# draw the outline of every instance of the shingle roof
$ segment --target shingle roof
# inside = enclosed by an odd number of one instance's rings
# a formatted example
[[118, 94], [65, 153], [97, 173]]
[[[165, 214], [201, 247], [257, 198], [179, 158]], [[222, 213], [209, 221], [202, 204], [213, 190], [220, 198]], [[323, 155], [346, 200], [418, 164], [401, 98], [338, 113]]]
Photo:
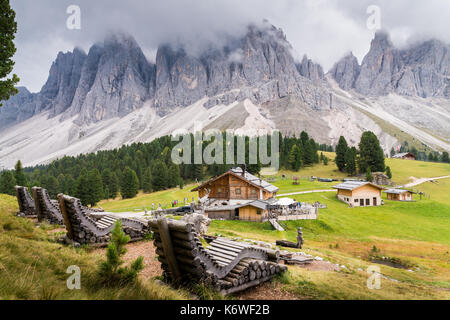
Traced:
[[362, 181], [347, 181], [332, 187], [336, 189], [350, 190], [354, 190], [355, 189], [363, 186], [369, 184], [377, 188], [382, 189], [384, 188], [370, 182]]
[[[246, 171], [245, 170], [244, 178], [248, 181], [256, 185], [261, 187], [265, 190], [272, 193], [276, 192], [280, 189], [279, 188], [271, 184], [266, 181], [259, 178], [253, 175]], [[242, 168], [238, 167], [234, 168], [233, 167], [230, 171], [236, 174], [241, 175], [242, 175]]]
[[258, 208], [266, 211], [268, 204], [269, 206], [269, 202], [260, 200], [256, 200], [254, 201], [240, 204], [236, 205], [232, 205], [214, 206], [205, 208], [206, 211], [227, 211], [248, 206], [250, 206]]
[[271, 184], [266, 181], [259, 178], [253, 175], [246, 171], [245, 172], [244, 176], [242, 176], [242, 168], [237, 167], [239, 168], [233, 168], [221, 175], [212, 179], [193, 189], [190, 191], [197, 191], [204, 186], [218, 179], [228, 173], [231, 173], [242, 178], [252, 184], [258, 187], [260, 187], [266, 191], [271, 193], [278, 192], [279, 188]]

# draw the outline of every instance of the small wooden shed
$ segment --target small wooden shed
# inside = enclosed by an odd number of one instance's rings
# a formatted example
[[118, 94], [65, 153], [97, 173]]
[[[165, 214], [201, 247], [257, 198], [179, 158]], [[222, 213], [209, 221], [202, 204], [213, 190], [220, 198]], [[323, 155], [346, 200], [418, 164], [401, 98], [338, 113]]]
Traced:
[[413, 194], [415, 194], [415, 193], [409, 190], [403, 189], [391, 189], [384, 191], [387, 195], [387, 200], [402, 201], [412, 201], [413, 199]]

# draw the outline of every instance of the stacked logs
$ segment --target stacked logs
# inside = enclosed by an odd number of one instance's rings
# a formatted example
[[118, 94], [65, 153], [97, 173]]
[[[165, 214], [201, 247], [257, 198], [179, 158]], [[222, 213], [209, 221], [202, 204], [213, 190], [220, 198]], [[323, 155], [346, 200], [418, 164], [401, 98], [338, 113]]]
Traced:
[[[97, 221], [96, 221], [90, 217], [91, 209], [81, 205], [81, 200], [60, 194], [58, 196], [63, 217], [66, 223], [67, 237], [72, 241], [82, 244], [101, 246], [107, 245], [110, 240], [110, 234], [114, 227], [115, 219], [109, 219], [109, 217], [105, 217]], [[129, 235], [132, 241], [142, 240], [149, 231], [148, 226], [142, 222], [135, 220], [123, 218], [122, 220], [122, 228], [125, 234]]]
[[27, 217], [36, 217], [36, 210], [34, 201], [29, 192], [27, 187], [19, 186], [15, 186], [16, 194], [18, 202], [19, 208], [19, 215]]
[[157, 254], [163, 270], [163, 276], [169, 282], [176, 284], [204, 283], [225, 294], [236, 292], [269, 280], [276, 274], [287, 270], [287, 266], [278, 264], [279, 252], [229, 240], [224, 238], [219, 238], [211, 242], [209, 248], [204, 248], [200, 240], [193, 230], [193, 225], [173, 220], [158, 219], [150, 221], [149, 225], [152, 231]]
[[39, 221], [46, 221], [51, 224], [64, 225], [64, 220], [60, 209], [57, 201], [51, 200], [46, 189], [38, 187], [33, 187], [32, 190], [34, 198], [37, 216]]

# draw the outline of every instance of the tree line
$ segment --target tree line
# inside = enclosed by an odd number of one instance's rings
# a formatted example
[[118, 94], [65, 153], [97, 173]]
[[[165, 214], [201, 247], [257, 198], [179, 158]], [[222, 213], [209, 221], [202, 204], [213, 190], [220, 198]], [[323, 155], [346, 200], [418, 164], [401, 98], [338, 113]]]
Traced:
[[[136, 143], [111, 150], [100, 151], [76, 156], [68, 156], [52, 161], [50, 164], [24, 168], [19, 160], [13, 170], [5, 170], [0, 175], [0, 193], [15, 195], [14, 185], [33, 186], [39, 186], [48, 190], [50, 196], [54, 198], [59, 193], [71, 195], [80, 199], [83, 204], [93, 206], [103, 199], [112, 199], [117, 197], [119, 193], [123, 199], [135, 197], [140, 190], [147, 193], [178, 187], [182, 188], [187, 182], [200, 181], [208, 177], [222, 174], [234, 166], [230, 164], [215, 164], [207, 165], [194, 163], [194, 144], [191, 151], [192, 157], [191, 164], [173, 164], [171, 157], [172, 150], [179, 142], [172, 140], [171, 136], [164, 136], [147, 143]], [[322, 161], [328, 165], [328, 159], [322, 154], [318, 156], [318, 151], [332, 151], [333, 147], [323, 144], [316, 143], [306, 132], [302, 132], [299, 138], [278, 135], [280, 151], [280, 168], [298, 171], [303, 167], [313, 165]], [[263, 166], [260, 161], [258, 152], [257, 164], [251, 164], [249, 160], [249, 144], [251, 139], [255, 139], [259, 143], [260, 137], [244, 137], [246, 148], [245, 160], [248, 171], [253, 174], [258, 174]], [[202, 141], [203, 150], [214, 141]], [[269, 135], [267, 140], [269, 156], [271, 140]], [[226, 134], [222, 134], [224, 149]], [[235, 142], [241, 136], [234, 136]], [[191, 133], [192, 142], [194, 137]]]
[[362, 134], [360, 142], [358, 146], [359, 148], [349, 146], [345, 138], [341, 136], [336, 147], [336, 156], [335, 160], [337, 168], [342, 172], [346, 172], [350, 175], [365, 174], [368, 181], [372, 181], [372, 172], [385, 172], [390, 179], [392, 177], [392, 173], [389, 167], [385, 165], [385, 159], [383, 150], [377, 137], [372, 131], [367, 131]]

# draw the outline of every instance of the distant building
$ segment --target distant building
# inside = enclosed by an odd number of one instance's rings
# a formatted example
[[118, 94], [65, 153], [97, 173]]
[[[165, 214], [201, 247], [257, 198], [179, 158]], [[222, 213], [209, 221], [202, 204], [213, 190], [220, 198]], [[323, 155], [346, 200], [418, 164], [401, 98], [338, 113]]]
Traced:
[[387, 200], [402, 201], [412, 201], [414, 192], [410, 191], [411, 190], [399, 189], [391, 189], [384, 191], [387, 195]]
[[399, 159], [410, 160], [414, 160], [416, 159], [415, 155], [409, 152], [405, 153], [399, 153], [393, 156], [392, 158]]
[[337, 185], [332, 188], [337, 189], [337, 197], [338, 199], [347, 203], [353, 207], [361, 206], [359, 207], [368, 206], [378, 206], [382, 204], [381, 199], [381, 192], [384, 188], [370, 182], [354, 181], [348, 181]]
[[390, 185], [391, 183], [391, 182], [388, 176], [382, 172], [374, 172], [372, 173], [371, 173], [373, 178], [372, 182], [375, 184], [380, 185]]

